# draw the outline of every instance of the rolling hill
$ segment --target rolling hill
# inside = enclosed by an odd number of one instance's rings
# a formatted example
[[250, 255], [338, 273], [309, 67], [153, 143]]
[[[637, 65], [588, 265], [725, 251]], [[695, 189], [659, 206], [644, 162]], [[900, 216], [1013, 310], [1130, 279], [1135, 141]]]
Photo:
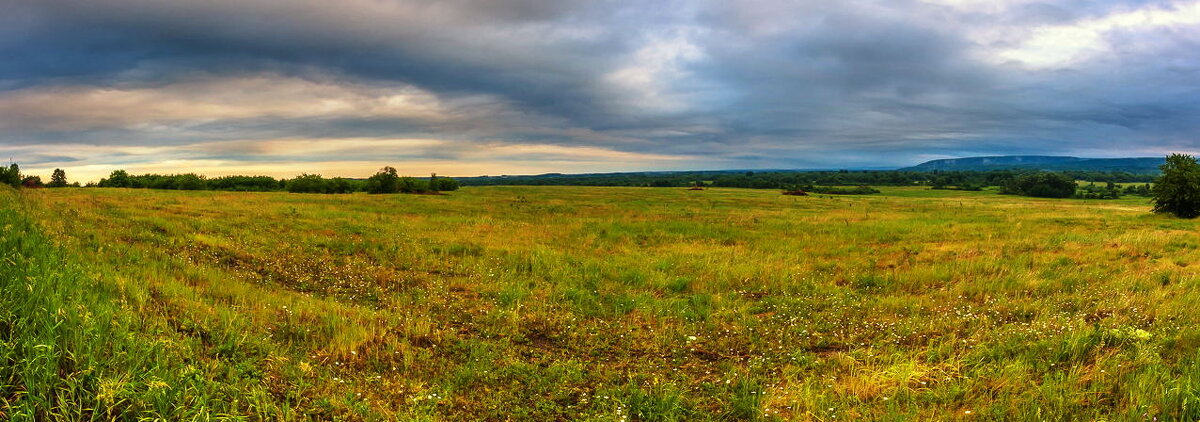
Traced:
[[1164, 159], [1160, 157], [1108, 158], [1085, 158], [1065, 156], [987, 156], [932, 160], [910, 167], [899, 169], [903, 171], [978, 171], [1008, 169], [1037, 169], [1055, 171], [1073, 170], [1080, 171], [1121, 171], [1133, 173], [1157, 173], [1159, 165], [1163, 164]]

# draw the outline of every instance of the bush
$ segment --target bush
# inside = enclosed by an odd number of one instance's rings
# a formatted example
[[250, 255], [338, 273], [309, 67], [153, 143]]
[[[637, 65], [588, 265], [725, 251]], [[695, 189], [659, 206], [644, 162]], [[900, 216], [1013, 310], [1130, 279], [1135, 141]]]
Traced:
[[52, 174], [51, 181], [47, 186], [53, 188], [68, 187], [68, 182], [66, 176], [65, 171], [61, 169], [55, 169]]
[[809, 187], [811, 188], [806, 190], [813, 193], [826, 194], [851, 195], [863, 195], [880, 193], [880, 191], [871, 187], [863, 185], [865, 186], [849, 187], [841, 187], [825, 186]]
[[132, 183], [128, 174], [125, 170], [114, 170], [107, 179], [101, 179], [97, 186], [101, 187], [132, 187]]
[[1050, 172], [1034, 172], [1016, 177], [1003, 186], [1001, 193], [1046, 198], [1066, 198], [1074, 196], [1077, 188], [1075, 181], [1066, 175]]
[[434, 186], [434, 190], [441, 191], [454, 191], [459, 189], [460, 185], [458, 181], [454, 179], [444, 177], [436, 178], [436, 186]]
[[327, 193], [340, 194], [351, 193], [362, 190], [366, 184], [363, 181], [339, 177], [337, 178], [329, 179], [328, 184], [328, 189]]
[[1105, 187], [1100, 187], [1092, 183], [1088, 184], [1077, 191], [1074, 197], [1080, 199], [1119, 199], [1122, 192], [1120, 188], [1113, 182], [1108, 182]]
[[213, 190], [236, 191], [257, 191], [261, 192], [278, 190], [282, 187], [279, 181], [269, 176], [225, 176], [207, 180], [208, 188]]
[[410, 177], [402, 177], [399, 181], [399, 191], [403, 193], [424, 193], [429, 191], [429, 181]]
[[1181, 154], [1172, 154], [1166, 158], [1166, 163], [1160, 167], [1162, 174], [1155, 182], [1151, 189], [1154, 204], [1153, 211], [1157, 213], [1170, 213], [1182, 218], [1195, 218], [1200, 215], [1200, 165], [1193, 156]]
[[0, 184], [7, 185], [16, 188], [20, 187], [22, 183], [22, 179], [18, 165], [14, 163], [7, 167], [8, 168], [0, 167]]
[[286, 184], [288, 192], [297, 193], [329, 193], [331, 187], [328, 182], [322, 176], [314, 174], [303, 174], [293, 179], [289, 180]]
[[29, 176], [22, 179], [21, 185], [26, 188], [41, 188], [46, 187], [39, 176]]
[[369, 178], [366, 183], [366, 192], [374, 194], [388, 194], [400, 192], [399, 178], [397, 170], [389, 166], [381, 169], [374, 175]]
[[983, 186], [974, 183], [966, 182], [960, 185], [949, 185], [935, 184], [931, 186], [931, 189], [938, 190], [948, 190], [971, 191], [983, 191]]
[[1151, 196], [1151, 186], [1147, 183], [1148, 184], [1136, 185], [1129, 185], [1124, 188], [1123, 194], [1140, 196], [1147, 197]]
[[181, 190], [204, 190], [206, 187], [205, 180], [201, 177], [195, 174], [184, 174], [173, 177], [175, 188]]

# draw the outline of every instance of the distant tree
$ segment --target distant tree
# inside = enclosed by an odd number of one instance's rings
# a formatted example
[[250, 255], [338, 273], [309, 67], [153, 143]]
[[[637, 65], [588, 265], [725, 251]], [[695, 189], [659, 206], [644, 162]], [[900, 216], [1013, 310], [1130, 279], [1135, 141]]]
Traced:
[[303, 174], [293, 179], [288, 181], [286, 185], [288, 192], [297, 193], [328, 193], [331, 187], [328, 181], [321, 176], [316, 174]]
[[175, 189], [184, 190], [202, 190], [206, 189], [206, 184], [204, 178], [198, 175], [189, 173], [175, 176], [172, 178], [174, 183], [173, 184]]
[[22, 182], [19, 166], [14, 163], [6, 168], [0, 166], [0, 184], [7, 185], [16, 188], [20, 187]]
[[352, 193], [359, 190], [363, 187], [363, 181], [338, 177], [329, 180], [329, 188], [328, 193], [340, 194], [345, 193]]
[[213, 190], [240, 191], [271, 191], [280, 189], [287, 186], [284, 184], [281, 188], [280, 181], [268, 176], [235, 176], [218, 177], [206, 180], [207, 188]]
[[101, 179], [97, 186], [101, 187], [132, 187], [132, 181], [128, 173], [124, 170], [114, 170], [107, 179]]
[[809, 191], [814, 193], [827, 194], [850, 195], [864, 195], [880, 193], [880, 191], [868, 186], [846, 187], [823, 187], [820, 186], [816, 187], [810, 187]]
[[367, 193], [378, 194], [388, 194], [400, 192], [400, 178], [396, 169], [392, 167], [388, 166], [381, 169], [374, 175], [367, 179], [366, 187]]
[[41, 188], [46, 187], [39, 176], [28, 176], [23, 179], [21, 185], [26, 188]]
[[412, 177], [401, 177], [398, 183], [399, 187], [399, 192], [404, 193], [424, 193], [429, 191], [429, 182], [425, 180]]
[[1162, 175], [1158, 178], [1150, 189], [1154, 205], [1152, 210], [1156, 213], [1170, 213], [1182, 218], [1195, 218], [1200, 215], [1200, 165], [1193, 156], [1182, 154], [1172, 154], [1166, 158], [1166, 163], [1161, 166]]
[[1061, 173], [1045, 172], [1034, 172], [1014, 178], [1002, 187], [1002, 193], [1048, 198], [1067, 198], [1075, 195], [1077, 187], [1075, 180]]
[[53, 188], [68, 187], [68, 182], [66, 176], [65, 171], [61, 169], [55, 169], [52, 174], [50, 183], [46, 186]]
[[459, 189], [460, 185], [458, 181], [452, 178], [444, 177], [439, 177], [436, 182], [437, 183], [436, 190], [439, 191], [454, 191]]

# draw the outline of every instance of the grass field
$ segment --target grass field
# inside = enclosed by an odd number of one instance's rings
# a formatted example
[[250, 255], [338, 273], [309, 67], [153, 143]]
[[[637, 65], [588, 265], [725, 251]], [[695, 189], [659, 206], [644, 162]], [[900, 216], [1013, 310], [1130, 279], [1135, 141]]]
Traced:
[[882, 195], [789, 197], [772, 190], [563, 187], [466, 187], [450, 195], [322, 195], [93, 189], [0, 191], [0, 342], [0, 414], [15, 420], [222, 420], [1195, 420], [1200, 419], [1200, 249], [1197, 222], [1150, 214], [1148, 200], [1044, 200], [975, 192], [882, 187]]

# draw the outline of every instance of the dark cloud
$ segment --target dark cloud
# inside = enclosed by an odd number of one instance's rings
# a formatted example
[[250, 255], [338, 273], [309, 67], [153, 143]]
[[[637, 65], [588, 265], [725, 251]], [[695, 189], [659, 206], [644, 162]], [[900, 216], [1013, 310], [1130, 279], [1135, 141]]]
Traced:
[[71, 163], [83, 160], [81, 158], [66, 156], [42, 155], [28, 155], [23, 157], [21, 164], [28, 165], [37, 165], [51, 163]]
[[[1200, 8], [1188, 3], [1129, 1], [902, 1], [886, 2], [703, 1], [632, 2], [628, 1], [348, 0], [343, 2], [297, 1], [4, 0], [0, 5], [0, 104], [36, 104], [42, 108], [0, 119], [0, 145], [68, 145], [179, 146], [207, 142], [262, 139], [426, 138], [454, 142], [423, 157], [452, 160], [457, 152], [497, 144], [543, 144], [640, 153], [708, 157], [694, 166], [828, 167], [829, 156], [853, 165], [901, 165], [932, 156], [1021, 153], [1117, 155], [1195, 148], [1200, 117]], [[230, 106], [260, 101], [245, 92], [206, 96], [206, 103], [188, 106], [188, 95], [147, 95], [195, 80], [232, 80], [257, 77], [313, 81], [300, 87], [352, 86], [353, 92], [330, 91], [326, 98], [297, 97], [304, 103], [332, 102], [335, 112], [289, 115], [263, 105], [263, 114], [226, 112]], [[59, 110], [28, 98], [92, 89], [65, 99], [112, 94], [115, 107], [155, 107], [107, 91], [132, 92], [209, 118], [185, 119], [158, 110], [120, 120]], [[378, 112], [380, 107], [405, 108], [368, 94], [413, 88], [433, 98], [429, 113]], [[1160, 13], [1177, 17], [1168, 23], [1114, 18], [1129, 13]], [[237, 153], [191, 157], [236, 160]], [[392, 159], [417, 159], [404, 154], [379, 152]], [[1062, 32], [1061, 39], [1045, 38], [1047, 30]], [[364, 159], [363, 154], [346, 152], [344, 159]], [[264, 90], [263, 96], [290, 93]]]

